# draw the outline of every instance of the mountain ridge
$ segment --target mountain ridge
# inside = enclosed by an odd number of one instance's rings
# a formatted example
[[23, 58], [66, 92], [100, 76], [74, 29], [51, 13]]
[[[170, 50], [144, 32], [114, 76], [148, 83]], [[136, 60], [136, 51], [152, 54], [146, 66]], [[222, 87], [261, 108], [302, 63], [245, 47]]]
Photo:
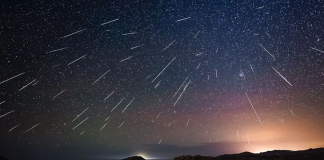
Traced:
[[196, 155], [197, 156], [185, 155], [177, 157], [176, 157], [172, 160], [253, 160], [304, 160], [324, 160], [324, 148], [309, 148], [311, 149], [295, 151], [287, 150], [275, 150], [257, 153], [245, 152], [234, 154], [226, 154], [214, 157], [210, 156], [206, 156]]

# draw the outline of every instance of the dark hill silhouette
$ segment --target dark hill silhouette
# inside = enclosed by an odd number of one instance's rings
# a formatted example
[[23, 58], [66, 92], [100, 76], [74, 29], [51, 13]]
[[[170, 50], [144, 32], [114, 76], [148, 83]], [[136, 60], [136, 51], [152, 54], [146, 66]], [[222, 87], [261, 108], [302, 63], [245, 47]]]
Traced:
[[0, 160], [10, 160], [6, 158], [0, 155]]
[[[248, 152], [244, 152], [237, 154], [229, 154], [221, 155], [216, 157], [206, 156], [199, 156], [201, 155], [191, 156], [189, 155], [176, 157], [172, 160], [324, 160], [324, 148], [317, 148], [315, 149], [311, 149], [298, 151], [280, 150], [276, 150], [264, 152], [257, 154], [252, 153]], [[134, 157], [129, 157], [122, 160], [145, 160], [143, 157], [139, 156], [132, 156]], [[6, 158], [0, 155], [0, 160], [10, 160]]]
[[134, 157], [129, 157], [122, 160], [145, 160], [143, 157], [139, 156], [132, 156]]
[[202, 156], [198, 155], [194, 156], [186, 155], [188, 156], [184, 156], [176, 157], [172, 160], [211, 160], [215, 157]]
[[256, 154], [248, 152], [245, 152], [237, 154], [228, 154], [215, 157], [205, 156], [195, 155], [197, 156], [189, 156], [191, 155], [175, 157], [173, 160], [324, 160], [324, 148], [318, 148], [316, 149], [311, 149], [299, 151], [279, 150], [269, 151]]

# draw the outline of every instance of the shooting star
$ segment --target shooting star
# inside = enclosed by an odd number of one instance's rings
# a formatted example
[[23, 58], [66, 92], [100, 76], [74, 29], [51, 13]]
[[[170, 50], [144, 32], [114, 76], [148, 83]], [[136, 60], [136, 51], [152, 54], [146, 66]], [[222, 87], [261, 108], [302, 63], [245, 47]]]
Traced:
[[247, 139], [249, 145], [249, 137], [247, 133]]
[[101, 25], [105, 25], [113, 22], [119, 20], [119, 18], [113, 20], [100, 24]]
[[85, 119], [77, 125], [71, 130], [73, 130], [86, 121], [89, 117], [88, 117]]
[[63, 90], [52, 98], [52, 100], [53, 100], [61, 94], [66, 91], [66, 90], [67, 89]]
[[146, 80], [152, 76], [150, 75], [146, 77], [145, 80]]
[[79, 134], [81, 135], [87, 130], [84, 130], [84, 131]]
[[49, 51], [45, 53], [50, 53], [64, 50], [68, 48], [69, 47], [65, 47], [63, 48], [57, 49], [50, 51]]
[[284, 119], [281, 119], [281, 123], [285, 124], [284, 123]]
[[198, 70], [201, 64], [202, 63], [199, 63], [196, 68], [196, 70]]
[[76, 116], [76, 118], [71, 121], [73, 122], [79, 117], [86, 111], [87, 111], [89, 107], [87, 108], [80, 113], [80, 114]]
[[180, 89], [187, 80], [189, 76], [188, 75], [184, 81], [183, 81], [181, 85], [176, 92], [177, 93], [174, 93], [173, 97], [175, 97], [178, 93], [180, 90]]
[[268, 36], [270, 37], [268, 38], [272, 38], [269, 33], [265, 32], [267, 35]]
[[324, 53], [324, 51], [311, 47], [310, 46], [311, 49]]
[[66, 38], [73, 35], [84, 31], [85, 30], [87, 29], [81, 29], [83, 30], [79, 30], [77, 31], [72, 33], [65, 36], [59, 38]]
[[251, 69], [253, 73], [255, 73], [253, 68], [251, 64], [249, 63]]
[[125, 121], [124, 121], [119, 125], [118, 129], [119, 128], [123, 125]]
[[284, 77], [274, 68], [272, 67], [276, 72], [278, 75], [279, 73], [279, 77], [280, 75], [288, 84], [292, 86], [292, 84]]
[[121, 112], [123, 113], [133, 101], [135, 98], [135, 96], [127, 105], [123, 111]]
[[159, 112], [159, 113], [156, 118], [156, 119], [160, 116], [161, 112]]
[[21, 124], [19, 124], [15, 126], [9, 130], [7, 131], [10, 132], [19, 126]]
[[137, 34], [137, 32], [129, 32], [131, 33], [127, 33], [121, 34], [125, 36], [126, 35], [130, 35]]
[[131, 49], [131, 50], [144, 46], [144, 44], [136, 46], [135, 46], [129, 49]]
[[92, 85], [96, 83], [98, 81], [110, 71], [109, 69], [108, 71], [107, 71], [96, 80], [92, 83]]
[[37, 80], [35, 78], [34, 80], [24, 86], [20, 89], [17, 91], [21, 91], [22, 90], [28, 86], [35, 81]]
[[257, 8], [255, 9], [261, 9], [265, 7], [266, 6], [262, 6]]
[[120, 62], [121, 62], [131, 59], [133, 56], [128, 56], [130, 57], [120, 60]]
[[83, 58], [88, 54], [86, 54], [82, 56], [73, 61], [68, 64], [68, 66]]
[[31, 85], [33, 86], [37, 85], [41, 80], [38, 81]]
[[12, 111], [5, 113], [7, 114], [0, 115], [0, 119], [1, 118], [11, 113], [15, 112], [15, 110], [12, 110]]
[[274, 56], [275, 55], [272, 55], [265, 47], [264, 48], [262, 44], [258, 44], [271, 56], [274, 60], [276, 60]]
[[197, 36], [200, 32], [199, 30], [194, 37], [195, 39]]
[[51, 67], [54, 68], [60, 66], [62, 64], [58, 64], [53, 66]]
[[124, 96], [123, 100], [122, 98], [120, 102], [118, 102], [118, 104], [110, 111], [112, 112], [120, 105], [125, 98]]
[[22, 72], [24, 73], [21, 73], [8, 79], [1, 82], [0, 83], [1, 84], [13, 79], [20, 76], [24, 74], [26, 72]]
[[189, 19], [192, 17], [188, 17], [186, 18], [181, 19], [174, 21], [177, 22], [178, 22]]
[[185, 86], [182, 92], [174, 104], [174, 107], [178, 101], [181, 97], [184, 92], [190, 83], [191, 81], [190, 79], [189, 81]]
[[215, 71], [215, 77], [218, 78], [218, 73], [216, 68]]
[[115, 91], [112, 91], [104, 100], [104, 101], [110, 97]]
[[237, 129], [237, 141], [239, 138], [239, 133]]
[[163, 69], [152, 81], [151, 83], [153, 83], [162, 73], [176, 58], [175, 56]]
[[244, 81], [246, 79], [245, 75], [242, 69], [241, 68], [239, 75], [239, 76], [244, 78]]
[[162, 141], [162, 137], [159, 142], [160, 145]]
[[5, 103], [5, 101], [1, 101], [3, 102], [0, 102], [0, 105], [4, 103]]
[[41, 122], [37, 124], [32, 127], [23, 133], [26, 133], [38, 126], [40, 123], [41, 125]]
[[188, 127], [189, 121], [191, 119], [188, 119], [186, 126], [187, 127]]
[[194, 56], [199, 56], [203, 54], [204, 53], [199, 53]]
[[107, 121], [110, 117], [110, 116], [106, 118], [105, 121]]
[[260, 119], [259, 118], [259, 117], [256, 111], [253, 106], [252, 102], [251, 102], [249, 97], [248, 97], [247, 93], [245, 93], [247, 98], [251, 105], [259, 121], [262, 127], [263, 125]]
[[161, 81], [160, 81], [154, 86], [154, 90], [155, 89], [159, 86]]
[[106, 123], [101, 127], [100, 131], [108, 124]]
[[175, 41], [176, 40], [173, 41], [163, 49], [163, 51], [170, 47]]

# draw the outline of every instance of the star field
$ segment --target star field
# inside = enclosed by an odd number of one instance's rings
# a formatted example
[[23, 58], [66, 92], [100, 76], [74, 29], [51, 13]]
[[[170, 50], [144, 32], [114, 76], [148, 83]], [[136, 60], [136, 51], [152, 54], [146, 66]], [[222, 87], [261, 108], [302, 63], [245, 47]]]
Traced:
[[[324, 115], [324, 49], [323, 45], [324, 5], [322, 0], [306, 1], [263, 1], [247, 0], [242, 1], [204, 0], [186, 1], [176, 0], [146, 1], [142, 0], [130, 1], [58, 1], [9, 1], [1, 3], [0, 32], [1, 55], [0, 60], [0, 130], [2, 154], [15, 157], [15, 153], [31, 151], [33, 156], [52, 150], [64, 159], [73, 155], [66, 152], [73, 149], [85, 151], [79, 154], [92, 158], [99, 155], [104, 157], [117, 158], [145, 152], [153, 157], [169, 157], [195, 153], [213, 155], [243, 151], [257, 152], [261, 150], [288, 149], [292, 150], [323, 147]], [[198, 145], [208, 148], [199, 153]], [[177, 153], [167, 150], [176, 146]]]

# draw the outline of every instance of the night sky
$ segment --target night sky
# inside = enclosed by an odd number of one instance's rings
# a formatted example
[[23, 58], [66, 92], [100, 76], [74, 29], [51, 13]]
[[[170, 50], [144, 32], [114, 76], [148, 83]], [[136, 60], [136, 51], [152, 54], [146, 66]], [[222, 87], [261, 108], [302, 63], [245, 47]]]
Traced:
[[320, 147], [324, 146], [324, 2], [320, 0], [289, 1], [253, 0], [232, 1], [228, 0], [160, 0], [98, 1], [86, 0], [64, 1], [60, 0], [12, 1], [1, 1], [0, 28], [0, 155], [13, 159], [119, 159], [135, 155], [142, 155], [147, 158], [171, 158], [185, 154], [213, 156], [247, 151], [258, 152], [277, 149], [296, 150]]

